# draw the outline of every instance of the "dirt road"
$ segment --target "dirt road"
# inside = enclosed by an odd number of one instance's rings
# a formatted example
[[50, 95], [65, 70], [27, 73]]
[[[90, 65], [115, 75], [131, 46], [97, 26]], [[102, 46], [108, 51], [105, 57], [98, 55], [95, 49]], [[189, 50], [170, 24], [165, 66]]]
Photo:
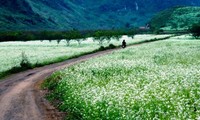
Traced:
[[107, 51], [103, 51], [73, 59], [63, 62], [46, 66], [27, 71], [12, 75], [5, 79], [0, 82], [0, 120], [53, 120], [62, 119], [64, 113], [59, 112], [45, 100], [44, 96], [44, 92], [38, 87], [46, 77], [50, 76], [52, 73], [56, 71], [67, 67], [80, 62], [85, 61], [94, 57], [96, 57], [107, 54], [112, 52], [114, 50], [105, 50]]
[[[59, 63], [54, 64], [30, 70], [16, 74], [10, 76], [0, 81], [0, 120], [58, 120], [62, 119], [65, 114], [58, 111], [52, 106], [48, 102], [44, 97], [45, 94], [39, 87], [45, 78], [49, 76], [54, 72], [61, 69], [68, 67], [77, 63], [85, 61], [89, 59], [107, 54], [119, 49], [121, 48], [115, 48], [117, 49], [108, 50], [95, 53], [72, 59]], [[154, 40], [150, 41], [148, 40], [145, 42], [151, 42], [160, 41], [158, 40]], [[165, 38], [159, 40], [164, 40], [169, 38]], [[140, 44], [144, 44], [142, 43], [137, 43]]]

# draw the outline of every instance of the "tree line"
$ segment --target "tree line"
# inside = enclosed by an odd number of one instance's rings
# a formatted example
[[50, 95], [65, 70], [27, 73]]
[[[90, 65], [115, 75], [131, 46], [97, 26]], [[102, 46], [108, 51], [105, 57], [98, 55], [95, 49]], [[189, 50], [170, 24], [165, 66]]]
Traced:
[[[96, 41], [97, 40], [102, 40], [114, 38], [119, 38], [123, 35], [133, 36], [135, 35], [137, 30], [132, 29], [130, 30], [96, 30], [80, 31], [76, 30], [66, 31], [12, 31], [0, 32], [0, 42], [13, 41], [22, 41], [39, 40], [47, 40], [51, 41], [52, 40], [56, 40], [59, 42], [63, 39], [65, 39], [67, 41], [69, 41], [75, 39], [84, 39], [90, 37], [94, 37]], [[101, 42], [100, 43], [101, 45]]]
[[[154, 29], [150, 29], [149, 31], [143, 31], [136, 29], [138, 28], [133, 28], [131, 29], [121, 29], [115, 30], [117, 29], [111, 30], [90, 30], [80, 31], [76, 30], [64, 31], [8, 31], [0, 32], [0, 42], [15, 41], [22, 41], [41, 40], [49, 40], [49, 41], [53, 40], [57, 40], [58, 42], [59, 43], [62, 39], [66, 39], [64, 40], [69, 41], [73, 39], [77, 39], [77, 40], [80, 44], [81, 40], [79, 39], [84, 39], [90, 37], [94, 37], [94, 40], [98, 40], [99, 44], [106, 40], [108, 41], [112, 38], [118, 39], [123, 35], [133, 36], [137, 33], [152, 33], [156, 34], [163, 33], [162, 31], [157, 33]], [[187, 31], [191, 33], [195, 38], [199, 38], [200, 36], [200, 22], [196, 24], [195, 24], [188, 29]]]

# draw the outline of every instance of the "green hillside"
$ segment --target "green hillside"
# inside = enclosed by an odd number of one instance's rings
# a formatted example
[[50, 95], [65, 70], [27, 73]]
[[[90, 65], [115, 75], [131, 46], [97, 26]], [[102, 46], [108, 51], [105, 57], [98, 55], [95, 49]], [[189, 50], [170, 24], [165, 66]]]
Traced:
[[200, 7], [176, 7], [174, 8], [168, 9], [159, 13], [153, 17], [153, 18], [150, 22], [152, 28], [156, 29], [160, 29], [160, 28], [164, 30], [185, 30], [192, 26], [193, 24], [198, 23], [200, 22]]
[[160, 11], [173, 6], [182, 5], [198, 6], [200, 4], [199, 0], [190, 0], [192, 1], [184, 0], [175, 0], [177, 1], [170, 0], [165, 2], [156, 0], [108, 0], [95, 1], [93, 0], [0, 0], [0, 30], [46, 30], [66, 30], [77, 29], [81, 30], [96, 29], [106, 29], [129, 28], [143, 26], [151, 20], [152, 16]]
[[82, 11], [76, 6], [74, 6], [69, 3], [71, 2], [60, 2], [63, 0], [53, 1], [53, 2], [37, 0], [29, 0], [31, 1], [24, 0], [18, 1], [20, 0], [11, 0], [10, 3], [7, 1], [4, 2], [4, 5], [0, 4], [0, 30], [52, 30], [56, 29], [54, 30], [60, 29], [58, 30], [67, 29], [72, 29], [73, 23], [73, 22], [77, 22], [75, 17], [82, 19], [82, 13], [76, 11]]

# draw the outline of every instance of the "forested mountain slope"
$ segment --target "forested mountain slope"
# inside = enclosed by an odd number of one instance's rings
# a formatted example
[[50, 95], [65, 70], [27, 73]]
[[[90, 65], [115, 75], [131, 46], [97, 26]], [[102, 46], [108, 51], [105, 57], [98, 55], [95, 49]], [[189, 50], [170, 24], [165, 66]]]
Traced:
[[154, 15], [161, 10], [171, 7], [179, 5], [200, 6], [200, 0], [166, 0], [164, 1], [158, 0], [100, 0], [96, 1], [92, 0], [0, 0], [0, 30], [64, 30], [77, 29], [81, 30], [92, 29], [107, 29], [122, 28], [127, 27], [125, 28], [140, 26], [145, 25], [152, 17]]

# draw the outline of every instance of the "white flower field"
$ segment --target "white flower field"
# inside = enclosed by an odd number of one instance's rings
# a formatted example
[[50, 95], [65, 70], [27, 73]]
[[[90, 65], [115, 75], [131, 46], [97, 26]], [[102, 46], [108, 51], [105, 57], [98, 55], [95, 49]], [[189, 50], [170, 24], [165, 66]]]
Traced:
[[156, 120], [160, 119], [163, 120], [194, 120], [200, 117], [200, 40], [190, 40], [189, 37], [182, 36], [168, 39], [169, 40], [162, 41], [130, 47], [122, 50], [116, 51], [111, 54], [96, 58], [83, 63], [78, 64], [61, 71], [54, 73], [51, 77], [47, 79], [44, 85], [53, 91], [48, 97], [51, 100], [59, 100], [60, 104], [56, 105], [62, 110], [68, 113], [67, 117], [70, 119], [99, 120]]
[[[81, 45], [78, 45], [78, 42], [73, 40], [70, 42], [70, 46], [66, 46], [66, 41], [62, 40], [58, 45], [56, 41], [50, 41], [52, 42], [47, 41], [43, 41], [43, 42], [39, 41], [19, 42], [0, 42], [0, 69], [0, 73], [19, 66], [22, 58], [22, 52], [24, 52], [28, 58], [29, 62], [34, 65], [35, 64], [42, 64], [46, 65], [47, 64], [55, 62], [53, 61], [65, 60], [73, 56], [75, 56], [83, 54], [88, 52], [93, 51], [99, 48], [98, 42], [94, 42], [92, 38], [88, 38], [88, 39], [81, 42]], [[107, 46], [110, 44], [118, 45], [121, 44], [121, 39], [126, 39], [126, 40], [128, 44], [132, 43], [149, 39], [166, 37], [168, 35], [136, 35], [134, 39], [125, 36], [120, 39], [120, 41], [112, 40], [111, 40], [109, 44], [105, 41], [103, 46]]]

